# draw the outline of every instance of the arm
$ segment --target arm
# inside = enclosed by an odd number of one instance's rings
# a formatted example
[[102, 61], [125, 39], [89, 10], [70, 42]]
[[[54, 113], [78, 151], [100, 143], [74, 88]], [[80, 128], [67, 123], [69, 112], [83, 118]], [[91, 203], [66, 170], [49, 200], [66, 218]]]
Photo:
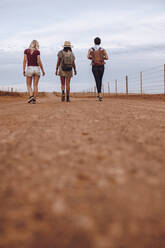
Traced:
[[27, 56], [28, 55], [24, 54], [23, 67], [23, 74], [25, 77], [25, 72], [27, 61]]
[[88, 53], [88, 57], [87, 55], [88, 59], [92, 60], [91, 51], [89, 49]]
[[73, 62], [73, 67], [75, 75], [77, 75], [76, 65], [75, 64], [75, 59]]
[[104, 52], [104, 59], [107, 60], [109, 59], [108, 55], [105, 49]]
[[40, 56], [39, 54], [37, 57], [38, 66], [39, 64], [40, 67], [43, 75], [44, 77], [45, 73], [42, 63]]
[[58, 71], [60, 64], [60, 58], [58, 57], [56, 68], [56, 73], [54, 74], [58, 75]]

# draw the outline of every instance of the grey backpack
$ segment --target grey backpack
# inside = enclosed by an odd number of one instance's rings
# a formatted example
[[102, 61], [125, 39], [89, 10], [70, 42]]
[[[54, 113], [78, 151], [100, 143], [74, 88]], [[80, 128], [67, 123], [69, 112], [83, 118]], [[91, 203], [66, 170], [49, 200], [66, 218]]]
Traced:
[[68, 51], [69, 52], [62, 51], [62, 70], [65, 71], [72, 71], [73, 65], [73, 56], [72, 52]]

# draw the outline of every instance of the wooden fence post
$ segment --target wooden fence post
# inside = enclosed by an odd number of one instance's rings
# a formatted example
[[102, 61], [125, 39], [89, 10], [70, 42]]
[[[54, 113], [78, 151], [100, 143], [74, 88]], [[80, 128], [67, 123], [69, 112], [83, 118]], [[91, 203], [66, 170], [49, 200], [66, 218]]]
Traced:
[[164, 96], [165, 94], [165, 63], [164, 65]]
[[126, 76], [126, 93], [128, 96], [128, 76]]
[[102, 92], [104, 96], [104, 84], [102, 84]]
[[96, 97], [96, 86], [94, 86], [94, 94]]
[[115, 80], [115, 88], [116, 96], [118, 92], [117, 91], [117, 80]]
[[144, 73], [140, 72], [140, 90], [141, 96], [143, 93], [143, 74]]
[[108, 81], [108, 93], [110, 96], [110, 85]]

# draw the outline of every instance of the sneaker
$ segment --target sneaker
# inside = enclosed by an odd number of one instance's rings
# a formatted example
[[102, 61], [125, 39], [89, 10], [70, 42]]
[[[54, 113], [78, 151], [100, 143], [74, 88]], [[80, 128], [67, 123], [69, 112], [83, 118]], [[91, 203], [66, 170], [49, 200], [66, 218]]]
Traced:
[[36, 104], [36, 100], [37, 99], [33, 98], [32, 104]]
[[103, 99], [100, 95], [98, 98], [99, 101], [103, 101]]
[[30, 96], [28, 102], [29, 103], [31, 103], [33, 101], [34, 97], [32, 96]]

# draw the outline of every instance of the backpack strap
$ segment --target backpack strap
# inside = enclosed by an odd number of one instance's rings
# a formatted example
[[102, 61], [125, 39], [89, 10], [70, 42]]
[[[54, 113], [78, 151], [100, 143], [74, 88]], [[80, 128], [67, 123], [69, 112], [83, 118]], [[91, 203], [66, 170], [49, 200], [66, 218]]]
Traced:
[[92, 60], [94, 59], [94, 54], [95, 50], [93, 46], [91, 49], [92, 54], [91, 52]]
[[61, 63], [65, 62], [64, 61], [64, 51], [63, 50], [61, 51], [62, 55]]

